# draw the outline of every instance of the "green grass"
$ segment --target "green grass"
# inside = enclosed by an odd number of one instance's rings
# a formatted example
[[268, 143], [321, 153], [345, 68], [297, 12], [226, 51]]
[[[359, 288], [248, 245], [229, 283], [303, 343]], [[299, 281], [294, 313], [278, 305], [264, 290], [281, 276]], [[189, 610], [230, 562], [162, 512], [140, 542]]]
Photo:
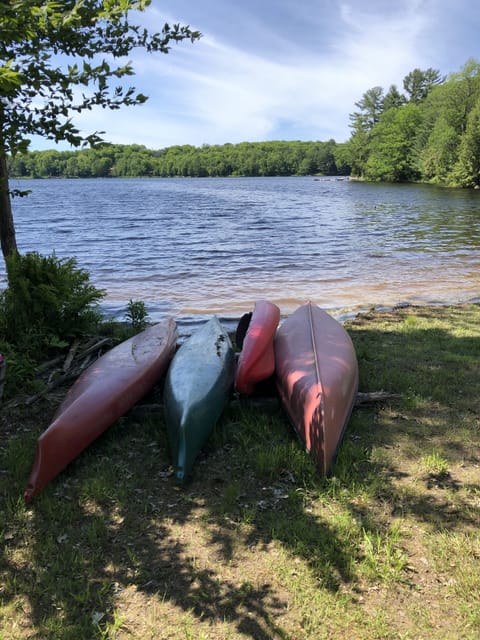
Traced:
[[433, 450], [432, 453], [422, 457], [421, 461], [425, 468], [427, 472], [436, 475], [440, 476], [444, 476], [448, 475], [448, 462], [437, 450]]
[[36, 437], [48, 425], [59, 398], [46, 398], [33, 405], [2, 412], [0, 429], [10, 432], [0, 440], [0, 640], [159, 639], [230, 639], [335, 640], [347, 637], [358, 640], [478, 639], [480, 632], [480, 412], [480, 306], [468, 305], [448, 308], [412, 308], [363, 314], [347, 325], [359, 358], [361, 392], [385, 390], [399, 395], [399, 399], [354, 409], [330, 479], [319, 478], [310, 457], [303, 451], [275, 398], [233, 399], [196, 464], [192, 481], [181, 489], [171, 475], [167, 441], [161, 413], [139, 420], [133, 414], [119, 421], [26, 506], [21, 498], [33, 458]]

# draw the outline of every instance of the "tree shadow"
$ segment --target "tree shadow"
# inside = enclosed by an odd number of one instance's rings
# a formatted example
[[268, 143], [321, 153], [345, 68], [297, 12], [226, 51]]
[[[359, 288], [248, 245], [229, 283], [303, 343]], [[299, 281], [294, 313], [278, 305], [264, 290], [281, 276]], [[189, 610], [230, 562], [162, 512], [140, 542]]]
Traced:
[[[327, 593], [334, 594], [357, 580], [355, 562], [362, 560], [361, 548], [352, 553], [351, 544], [305, 500], [305, 492], [324, 501], [340, 486], [347, 496], [355, 496], [355, 486], [368, 487], [372, 499], [368, 504], [346, 497], [343, 503], [367, 531], [383, 532], [393, 516], [407, 516], [436, 530], [459, 531], [479, 525], [480, 510], [467, 496], [480, 490], [477, 482], [464, 482], [453, 473], [419, 475], [412, 483], [411, 470], [391, 455], [378, 459], [377, 451], [394, 452], [400, 443], [406, 452], [411, 445], [411, 464], [417, 463], [418, 451], [440, 447], [452, 468], [461, 460], [470, 465], [479, 462], [478, 422], [479, 398], [472, 393], [479, 374], [472, 355], [480, 355], [478, 340], [459, 338], [435, 330], [378, 332], [363, 326], [350, 331], [359, 355], [361, 391], [378, 391], [372, 383], [403, 397], [392, 404], [354, 410], [330, 479], [297, 478], [281, 469], [267, 481], [253, 469], [247, 448], [256, 446], [254, 427], [248, 437], [241, 433], [245, 427], [235, 410], [222, 418], [223, 440], [210, 442], [195, 468], [193, 482], [181, 489], [171, 476], [164, 424], [160, 415], [149, 424], [137, 424], [132, 418], [119, 421], [25, 508], [16, 504], [29, 470], [25, 460], [12, 481], [4, 483], [0, 498], [4, 515], [2, 573], [9, 578], [0, 595], [4, 607], [23, 606], [29, 637], [44, 640], [113, 637], [118, 603], [130, 590], [165, 606], [173, 624], [188, 618], [201, 625], [226, 625], [244, 638], [293, 640], [296, 636], [284, 618], [292, 600], [282, 570], [283, 556], [278, 556], [275, 568], [267, 571], [262, 558], [274, 549], [302, 563]], [[270, 433], [261, 434], [265, 448], [278, 436], [273, 430], [284, 429], [286, 439], [297, 440], [284, 415], [253, 402], [250, 412], [273, 414]], [[461, 436], [452, 429], [452, 416], [466, 416]], [[144, 621], [128, 621], [133, 636], [141, 638]], [[138, 607], [138, 618], [145, 616], [145, 602]], [[445, 379], [449, 380], [449, 394], [442, 388]], [[232, 486], [237, 490], [229, 503]]]
[[[479, 429], [480, 417], [480, 397], [477, 392], [480, 356], [480, 338], [460, 336], [439, 328], [417, 328], [408, 321], [409, 308], [403, 313], [387, 314], [389, 326], [384, 332], [369, 328], [369, 314], [352, 322], [351, 334], [360, 360], [360, 388], [364, 391], [378, 391], [371, 383], [379, 384], [381, 389], [400, 395], [400, 400], [370, 408], [357, 409], [348, 431], [352, 458], [344, 475], [345, 482], [367, 481], [374, 485], [378, 477], [382, 479], [377, 493], [391, 505], [392, 513], [409, 515], [437, 530], [451, 530], [475, 527], [480, 518], [480, 509], [470, 497], [479, 491], [480, 484], [468, 480], [480, 463]], [[438, 471], [429, 471], [427, 457], [435, 451], [449, 468]], [[387, 454], [378, 461], [373, 453], [379, 450]], [[401, 451], [401, 460], [396, 460], [395, 451]]]
[[[214, 503], [221, 498], [217, 482], [213, 488], [195, 482], [186, 488], [178, 487], [170, 471], [165, 437], [158, 446], [151, 447], [158, 439], [159, 424], [144, 432], [132, 433], [132, 424], [120, 421], [43, 490], [28, 507], [18, 506], [10, 521], [17, 520], [18, 537], [6, 533], [11, 552], [2, 558], [1, 572], [11, 577], [10, 585], [0, 594], [4, 605], [23, 601], [33, 634], [29, 637], [65, 639], [102, 637], [102, 628], [115, 622], [115, 603], [119, 594], [130, 588], [169, 603], [181, 612], [204, 622], [231, 624], [246, 637], [263, 639], [289, 637], [274, 620], [285, 610], [285, 603], [268, 583], [235, 574], [224, 577], [225, 566], [232, 562], [234, 542]], [[199, 563], [191, 540], [182, 540], [182, 530], [195, 524], [198, 510], [214, 531], [208, 543], [216, 547], [219, 560], [211, 565], [207, 560]], [[21, 566], [7, 558], [28, 546], [28, 552]], [[21, 476], [9, 489], [9, 497], [22, 495]], [[101, 474], [106, 464], [117, 466], [117, 473]], [[24, 466], [23, 481], [28, 475], [28, 467]], [[96, 614], [101, 614], [100, 624], [96, 623]], [[182, 614], [174, 613], [180, 622]]]

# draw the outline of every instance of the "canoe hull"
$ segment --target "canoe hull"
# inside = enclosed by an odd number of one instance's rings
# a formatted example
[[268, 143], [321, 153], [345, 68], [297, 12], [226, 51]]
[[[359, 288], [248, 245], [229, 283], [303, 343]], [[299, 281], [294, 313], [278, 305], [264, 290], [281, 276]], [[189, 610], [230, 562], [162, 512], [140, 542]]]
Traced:
[[276, 383], [282, 403], [301, 441], [313, 457], [320, 474], [329, 475], [356, 397], [358, 386], [358, 365], [352, 341], [341, 324], [324, 311], [309, 302], [299, 308], [281, 324], [275, 337]]
[[244, 340], [241, 352], [238, 361], [235, 378], [235, 391], [247, 395], [253, 393], [256, 384], [270, 377], [275, 371], [275, 361], [273, 345], [275, 334], [280, 318], [280, 309], [274, 304], [265, 300], [260, 300], [255, 303], [254, 310]]
[[163, 322], [148, 328], [144, 331], [114, 347], [83, 372], [66, 396], [56, 413], [50, 426], [38, 439], [33, 466], [23, 498], [28, 502], [90, 444], [149, 391], [160, 379], [173, 355], [177, 337], [175, 320], [168, 319]]
[[229, 337], [220, 324], [217, 318], [213, 317], [189, 338], [176, 353], [168, 370], [164, 390], [164, 404], [165, 418], [176, 479], [183, 484], [190, 476], [195, 460], [212, 431], [222, 412], [233, 387], [235, 364], [233, 348]]

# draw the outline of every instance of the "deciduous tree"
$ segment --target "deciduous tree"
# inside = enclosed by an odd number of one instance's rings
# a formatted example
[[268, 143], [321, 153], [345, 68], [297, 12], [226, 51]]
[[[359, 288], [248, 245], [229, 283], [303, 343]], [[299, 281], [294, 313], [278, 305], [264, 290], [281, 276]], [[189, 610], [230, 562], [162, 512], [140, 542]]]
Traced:
[[397, 109], [391, 109], [385, 112], [372, 132], [369, 150], [370, 152], [365, 169], [365, 177], [369, 180], [389, 181], [400, 182], [414, 180], [419, 177], [419, 172], [416, 166], [415, 149], [415, 136], [421, 121], [421, 113], [419, 107], [414, 104], [409, 104]]
[[187, 39], [194, 42], [202, 35], [186, 26], [164, 24], [158, 32], [152, 32], [131, 21], [132, 11], [145, 11], [151, 0], [3, 0], [0, 4], [0, 236], [3, 255], [7, 257], [17, 253], [16, 238], [11, 206], [6, 157], [27, 149], [30, 135], [40, 135], [55, 142], [66, 141], [74, 146], [93, 145], [99, 142], [102, 131], [84, 135], [73, 122], [72, 116], [97, 106], [112, 109], [144, 103], [147, 98], [133, 87], [121, 83], [135, 72], [126, 58], [134, 49], [140, 48], [149, 52], [168, 53], [172, 44]]
[[420, 159], [420, 164], [423, 178], [430, 181], [442, 183], [447, 183], [449, 179], [449, 175], [455, 163], [457, 157], [459, 138], [460, 137], [453, 127], [448, 123], [444, 117], [440, 117], [436, 119], [426, 144], [421, 152]]

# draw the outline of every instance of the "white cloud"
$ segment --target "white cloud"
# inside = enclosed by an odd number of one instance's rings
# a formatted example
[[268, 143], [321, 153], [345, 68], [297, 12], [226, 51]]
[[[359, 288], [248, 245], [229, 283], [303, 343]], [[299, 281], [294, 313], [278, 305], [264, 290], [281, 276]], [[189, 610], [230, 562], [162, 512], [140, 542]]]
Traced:
[[[166, 0], [158, 9], [156, 0], [144, 16], [146, 22], [162, 24], [165, 20], [187, 22], [205, 34], [200, 42], [174, 45], [169, 56], [137, 54], [132, 58], [137, 74], [131, 82], [151, 98], [143, 107], [110, 112], [101, 110], [83, 115], [79, 121], [86, 130], [105, 130], [111, 142], [138, 143], [154, 148], [183, 144], [221, 143], [298, 137], [325, 140], [333, 137], [340, 142], [350, 137], [348, 114], [367, 89], [379, 85], [387, 89], [393, 83], [401, 89], [403, 77], [414, 68], [440, 67], [428, 55], [439, 48], [432, 41], [444, 12], [444, 3], [430, 0], [406, 0], [392, 5], [381, 0], [366, 2], [345, 1], [337, 5], [311, 0], [293, 4], [288, 0], [260, 4], [246, 1], [242, 5], [211, 0], [193, 4], [193, 0]], [[191, 12], [191, 18], [183, 19]]]

